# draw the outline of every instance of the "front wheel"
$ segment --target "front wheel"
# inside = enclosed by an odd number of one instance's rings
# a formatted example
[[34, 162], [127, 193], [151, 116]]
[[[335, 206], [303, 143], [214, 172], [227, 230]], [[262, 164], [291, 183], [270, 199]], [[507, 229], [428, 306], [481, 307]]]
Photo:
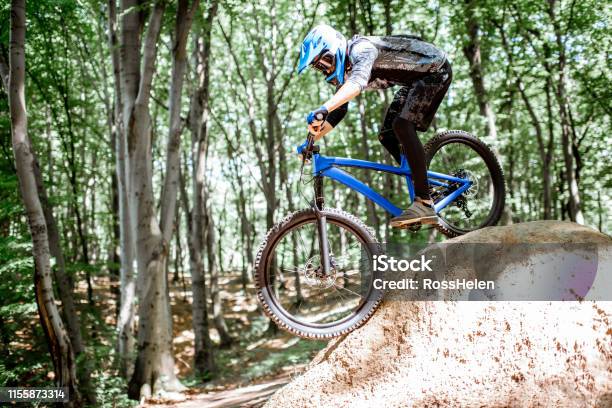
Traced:
[[281, 328], [301, 337], [313, 339], [333, 338], [348, 333], [363, 325], [372, 315], [382, 300], [383, 292], [373, 286], [372, 256], [383, 253], [371, 230], [355, 217], [339, 209], [329, 208], [321, 211], [327, 220], [327, 234], [329, 249], [329, 270], [327, 275], [323, 270], [320, 260], [316, 212], [312, 209], [305, 209], [291, 214], [273, 227], [268, 233], [258, 252], [255, 267], [255, 280], [258, 298], [266, 314]]
[[[471, 187], [446, 207], [439, 212], [440, 222], [438, 228], [441, 232], [450, 237], [458, 236], [474, 230], [489, 226], [496, 225], [502, 215], [505, 199], [505, 186], [503, 173], [496, 156], [489, 146], [474, 136], [466, 132], [458, 130], [450, 130], [438, 134], [428, 141], [424, 147], [428, 169], [436, 172], [461, 178], [466, 178], [473, 182]], [[432, 197], [436, 203], [453, 193], [457, 186], [452, 183], [447, 186], [431, 186]]]

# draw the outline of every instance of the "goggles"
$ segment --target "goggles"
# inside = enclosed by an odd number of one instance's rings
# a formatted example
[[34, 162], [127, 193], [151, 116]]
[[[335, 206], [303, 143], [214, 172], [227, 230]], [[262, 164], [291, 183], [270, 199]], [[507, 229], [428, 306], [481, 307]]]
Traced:
[[334, 55], [328, 51], [326, 51], [319, 56], [313, 61], [312, 66], [317, 70], [325, 74], [325, 75], [329, 75], [333, 72], [334, 64]]

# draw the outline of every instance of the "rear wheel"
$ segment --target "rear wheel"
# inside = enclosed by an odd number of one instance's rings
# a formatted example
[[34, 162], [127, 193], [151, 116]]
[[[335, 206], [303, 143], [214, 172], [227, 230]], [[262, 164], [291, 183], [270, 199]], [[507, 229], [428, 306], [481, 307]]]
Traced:
[[[441, 232], [450, 237], [458, 236], [477, 229], [497, 224], [502, 214], [505, 200], [505, 187], [503, 173], [496, 156], [489, 146], [474, 136], [466, 132], [458, 130], [449, 130], [434, 136], [424, 147], [429, 170], [457, 177], [470, 179], [473, 183], [471, 187], [440, 212], [440, 223], [438, 228]], [[432, 186], [432, 197], [436, 203], [440, 201], [457, 189], [458, 185], [451, 183], [447, 187]]]
[[258, 252], [255, 268], [255, 280], [258, 297], [266, 313], [279, 327], [301, 337], [316, 339], [336, 337], [347, 333], [363, 325], [375, 311], [382, 299], [383, 291], [373, 287], [374, 274], [371, 268], [373, 255], [382, 254], [382, 250], [369, 228], [353, 216], [341, 210], [331, 208], [322, 210], [327, 220], [327, 232], [330, 255], [329, 274], [324, 274], [319, 255], [317, 217], [313, 209], [306, 209], [291, 214], [272, 228], [268, 233]]

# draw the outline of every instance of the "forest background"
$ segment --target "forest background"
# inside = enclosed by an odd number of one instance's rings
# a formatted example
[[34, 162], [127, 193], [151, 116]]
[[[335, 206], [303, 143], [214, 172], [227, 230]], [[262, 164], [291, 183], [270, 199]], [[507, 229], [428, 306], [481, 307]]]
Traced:
[[[296, 76], [300, 41], [315, 23], [327, 22], [347, 35], [416, 34], [447, 52], [455, 77], [431, 129], [421, 136], [424, 142], [439, 130], [457, 128], [472, 132], [492, 146], [500, 157], [508, 186], [503, 224], [543, 219], [572, 220], [609, 234], [612, 229], [610, 144], [610, 4], [593, 0], [497, 1], [345, 0], [327, 3], [310, 1], [128, 0], [28, 0], [0, 4], [0, 264], [0, 386], [66, 384], [81, 401], [93, 405], [129, 404], [127, 396], [134, 398], [161, 390], [181, 390], [184, 385], [252, 380], [285, 365], [306, 361], [321, 344], [283, 339], [287, 347], [275, 353], [252, 354], [257, 344], [281, 336], [258, 311], [251, 279], [256, 248], [267, 230], [286, 213], [308, 205], [298, 190], [298, 161], [293, 152], [306, 135], [305, 115], [334, 92], [315, 71]], [[393, 91], [366, 92], [351, 104], [346, 120], [322, 142], [327, 154], [392, 162], [375, 138]], [[328, 185], [328, 203], [354, 213], [373, 227], [381, 241], [439, 239], [433, 231], [407, 235], [388, 228], [388, 215], [341, 187]], [[8, 96], [25, 85], [27, 133], [18, 124]], [[362, 175], [398, 203], [405, 199], [398, 186], [379, 176]], [[19, 39], [25, 27], [25, 71], [18, 63]], [[41, 231], [33, 229], [33, 202], [40, 202]], [[41, 324], [40, 316], [61, 316], [62, 325]], [[39, 166], [21, 166], [29, 156], [23, 152], [33, 152]], [[35, 187], [24, 193], [22, 181], [29, 177]], [[27, 143], [15, 145], [16, 133]]]

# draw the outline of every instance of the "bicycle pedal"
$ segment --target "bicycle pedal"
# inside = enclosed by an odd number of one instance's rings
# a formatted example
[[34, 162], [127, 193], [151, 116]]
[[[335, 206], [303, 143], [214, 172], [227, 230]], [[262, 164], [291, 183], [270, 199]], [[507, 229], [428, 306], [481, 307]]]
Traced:
[[421, 229], [422, 225], [421, 223], [415, 223], [411, 224], [407, 224], [396, 226], [391, 225], [394, 229], [403, 230], [409, 230], [415, 232], [419, 231]]
[[408, 230], [412, 232], [426, 231], [429, 230], [436, 228], [438, 224], [430, 224], [414, 223], [416, 224], [404, 225], [400, 227], [395, 227], [395, 228], [403, 230]]

